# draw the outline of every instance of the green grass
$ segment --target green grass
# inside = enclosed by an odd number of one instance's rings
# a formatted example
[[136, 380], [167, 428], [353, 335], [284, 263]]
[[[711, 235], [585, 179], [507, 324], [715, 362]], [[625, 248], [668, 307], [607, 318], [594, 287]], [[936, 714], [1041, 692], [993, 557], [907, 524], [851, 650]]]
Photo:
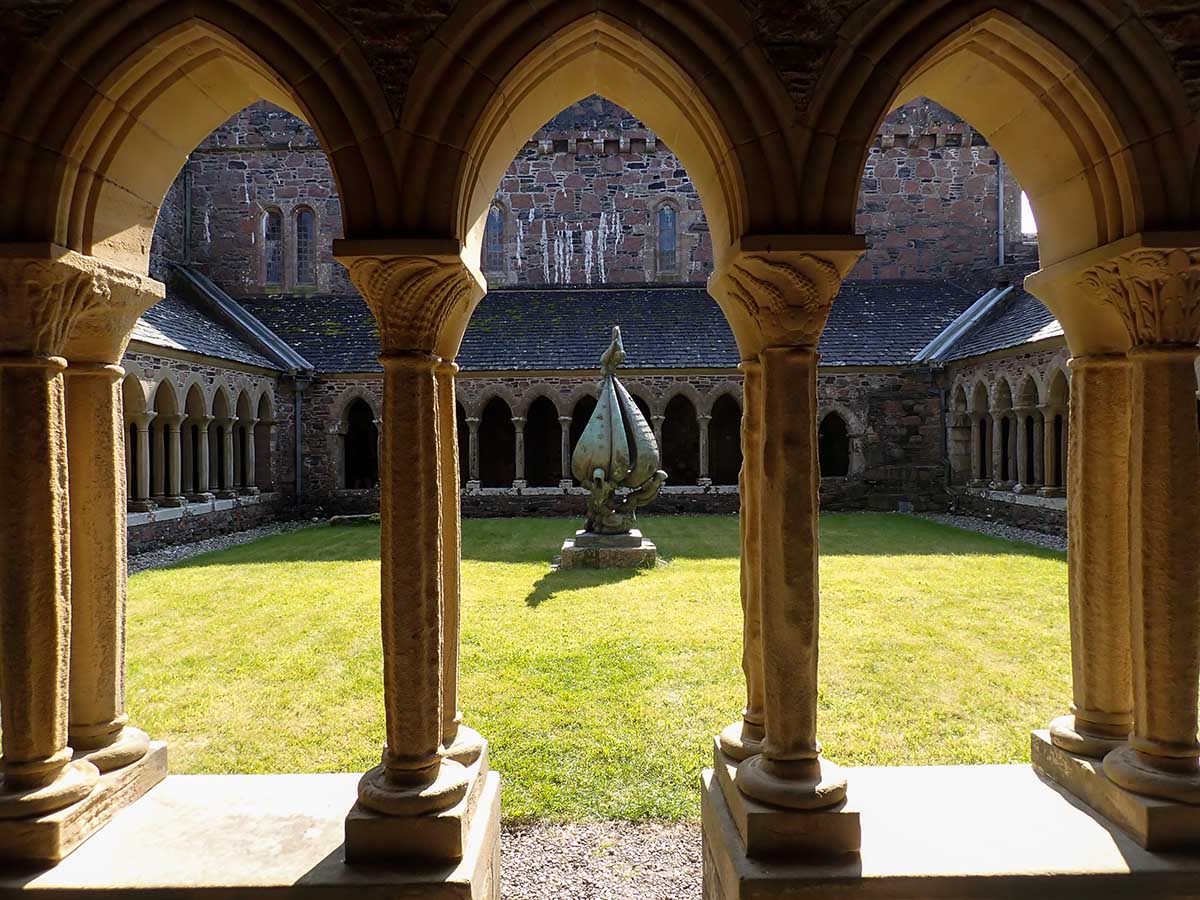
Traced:
[[[698, 774], [709, 758], [712, 734], [735, 718], [742, 704], [737, 521], [731, 517], [647, 517], [642, 525], [667, 561], [643, 572], [550, 571], [548, 562], [575, 523], [564, 520], [468, 520], [464, 523], [461, 705], [467, 720], [491, 741], [492, 765], [503, 775], [503, 803], [507, 817], [572, 820], [594, 817], [692, 819], [698, 816]], [[827, 757], [846, 765], [1021, 762], [1028, 760], [1028, 733], [1065, 709], [1070, 691], [1065, 556], [897, 515], [823, 515], [820, 733]], [[173, 772], [308, 772], [365, 770], [376, 763], [383, 739], [378, 612], [378, 528], [313, 528], [202, 556], [129, 579], [128, 701], [133, 721], [170, 745]]]

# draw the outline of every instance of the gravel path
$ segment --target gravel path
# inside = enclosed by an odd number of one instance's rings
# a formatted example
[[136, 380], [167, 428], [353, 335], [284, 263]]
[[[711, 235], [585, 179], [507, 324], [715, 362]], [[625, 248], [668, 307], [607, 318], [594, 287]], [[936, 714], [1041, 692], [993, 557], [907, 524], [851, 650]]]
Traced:
[[1066, 552], [1067, 548], [1067, 541], [1065, 537], [1043, 533], [971, 516], [948, 514], [925, 513], [918, 515], [922, 518], [947, 525], [1009, 540], [1031, 544], [1040, 548]]
[[699, 825], [647, 823], [599, 822], [586, 824], [505, 826], [502, 830], [502, 899], [508, 900], [701, 900], [701, 834]]
[[306, 520], [273, 523], [249, 530], [216, 536], [192, 543], [181, 544], [128, 556], [128, 571], [130, 575], [143, 571], [162, 567], [199, 554], [245, 544], [267, 536], [295, 531], [314, 524]]

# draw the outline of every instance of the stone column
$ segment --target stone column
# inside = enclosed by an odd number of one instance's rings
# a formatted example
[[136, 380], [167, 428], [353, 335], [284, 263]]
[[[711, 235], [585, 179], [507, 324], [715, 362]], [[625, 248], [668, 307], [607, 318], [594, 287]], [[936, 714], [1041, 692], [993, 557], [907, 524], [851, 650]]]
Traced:
[[1040, 409], [1034, 409], [1033, 414], [1033, 443], [1034, 471], [1033, 476], [1034, 484], [1041, 486], [1045, 485], [1044, 462], [1044, 423], [1042, 414]]
[[384, 434], [382, 418], [378, 417], [373, 419], [373, 423], [376, 428], [377, 434], [377, 476], [382, 464], [383, 452], [383, 436]]
[[702, 486], [711, 485], [712, 481], [709, 472], [709, 423], [712, 417], [708, 415], [698, 415], [699, 453], [699, 472], [698, 483]]
[[482, 753], [484, 742], [479, 733], [463, 724], [458, 703], [459, 646], [461, 594], [461, 523], [455, 377], [459, 367], [453, 361], [442, 361], [436, 368], [440, 461], [441, 532], [443, 644], [442, 658], [442, 744], [448, 757], [466, 766], [475, 762]]
[[[471, 775], [463, 765], [443, 754], [444, 649], [445, 507], [450, 501], [443, 483], [447, 456], [442, 449], [445, 400], [450, 399], [449, 414], [453, 416], [453, 394], [439, 390], [438, 368], [441, 362], [434, 349], [448, 315], [465, 317], [482, 292], [458, 256], [428, 257], [398, 255], [341, 257], [379, 324], [384, 372], [383, 445], [380, 475], [381, 559], [381, 605], [386, 743], [380, 765], [363, 775], [358, 788], [359, 804], [347, 819], [346, 850], [348, 859], [372, 859], [391, 853], [386, 834], [413, 833], [404, 819], [452, 809], [467, 795]], [[448, 854], [461, 857], [461, 847]]]
[[480, 486], [479, 461], [479, 443], [478, 432], [480, 419], [476, 417], [467, 417], [466, 421], [468, 426], [469, 434], [469, 451], [468, 468], [469, 479], [468, 490], [478, 490]]
[[267, 458], [266, 473], [267, 475], [266, 484], [259, 484], [260, 488], [267, 491], [275, 491], [274, 477], [275, 467], [273, 463], [273, 455], [275, 451], [277, 438], [277, 422], [272, 420], [262, 423], [267, 426], [268, 430], [267, 445]]
[[[787, 808], [813, 810], [836, 805], [846, 796], [846, 780], [837, 768], [821, 758], [817, 734], [817, 691], [819, 615], [818, 553], [817, 342], [842, 279], [862, 250], [808, 252], [764, 249], [748, 251], [745, 244], [720, 277], [717, 289], [731, 310], [740, 307], [758, 328], [761, 397], [753, 403], [752, 375], [748, 369], [746, 410], [761, 410], [761, 436], [744, 473], [759, 486], [749, 493], [757, 507], [760, 644], [764, 718], [761, 751], [738, 764], [736, 782], [739, 791], [760, 802]], [[743, 328], [740, 342], [745, 347], [752, 333]]]
[[143, 412], [130, 417], [136, 428], [137, 441], [134, 453], [136, 476], [136, 483], [132, 492], [134, 499], [129, 505], [131, 511], [148, 511], [157, 508], [157, 504], [150, 500], [151, 492], [151, 480], [150, 447], [151, 443], [150, 424], [157, 414], [153, 412]]
[[663, 426], [665, 419], [665, 415], [652, 415], [650, 418], [657, 445], [659, 446], [661, 453], [662, 443], [662, 436]]
[[524, 428], [526, 421], [525, 417], [513, 416], [512, 421], [515, 432], [515, 478], [513, 484], [513, 489], [522, 489], [526, 487], [525, 470], [525, 455]]
[[1026, 420], [1029, 415], [1029, 408], [1017, 408], [1015, 419], [1017, 432], [1015, 441], [1016, 467], [1016, 481], [1023, 491], [1031, 482], [1031, 474], [1029, 470], [1027, 457], [1028, 439]]
[[[93, 260], [77, 253], [51, 250], [41, 259], [0, 255], [0, 497], [4, 498], [0, 526], [0, 725], [0, 818], [27, 818], [62, 809], [90, 795], [99, 775], [95, 765], [85, 760], [74, 761], [68, 743], [68, 687], [71, 628], [71, 520], [64, 368], [67, 337], [82, 317], [94, 312], [103, 319], [110, 308], [111, 287], [105, 271]], [[109, 519], [119, 518], [122, 490], [117, 391], [113, 372], [96, 373], [109, 446], [93, 448], [80, 439], [76, 453], [94, 452], [112, 473], [105, 490]], [[1, 848], [9, 855], [21, 853], [21, 837], [8, 833], [15, 844]], [[110, 526], [111, 534], [95, 536], [99, 543], [121, 539]]]
[[1073, 374], [1070, 413], [1083, 440], [1072, 450], [1068, 471], [1071, 488], [1068, 494], [1068, 561], [1073, 687], [1072, 713], [1050, 723], [1051, 740], [1066, 751], [1099, 758], [1125, 740], [1134, 722], [1130, 664], [1129, 527], [1130, 370], [1125, 356], [1093, 356], [1073, 359], [1070, 364]]
[[761, 604], [759, 494], [761, 487], [761, 364], [756, 360], [744, 360], [738, 365], [743, 375], [743, 407], [740, 436], [743, 460], [739, 475], [741, 552], [740, 557], [740, 592], [743, 615], [743, 642], [742, 667], [746, 682], [747, 701], [741, 719], [722, 730], [719, 739], [721, 748], [731, 758], [741, 761], [761, 752], [764, 733], [762, 648], [761, 643]]
[[1014, 486], [1018, 481], [1018, 436], [1020, 427], [1019, 418], [1015, 412], [1009, 412], [1008, 456], [1009, 461], [1008, 482], [1009, 486]]
[[221, 439], [223, 451], [222, 476], [224, 487], [216, 492], [216, 496], [221, 499], [231, 499], [237, 496], [235, 485], [234, 428], [237, 419], [230, 417], [215, 419], [216, 424], [221, 430]]
[[994, 490], [1003, 484], [1003, 418], [1003, 414], [990, 416], [991, 432], [991, 486]]
[[[1104, 757], [1104, 771], [1114, 783], [1137, 793], [1194, 804], [1200, 803], [1200, 744], [1197, 740], [1197, 707], [1200, 700], [1200, 558], [1195, 545], [1200, 529], [1200, 442], [1197, 434], [1195, 365], [1200, 337], [1200, 249], [1138, 248], [1089, 268], [1081, 279], [1082, 285], [1120, 312], [1131, 342], [1129, 537], [1133, 729], [1126, 742]], [[1097, 451], [1087, 443], [1094, 435], [1085, 417], [1075, 423], [1086, 430], [1070, 449], [1073, 461]], [[1069, 503], [1080, 503], [1084, 485], [1072, 482]], [[1073, 383], [1071, 405], [1078, 405], [1081, 384]]]
[[259, 420], [253, 417], [248, 419], [239, 419], [239, 424], [245, 428], [246, 442], [243, 463], [243, 485], [240, 492], [246, 495], [256, 495], [261, 491], [255, 482], [256, 457], [255, 440], [255, 428]]
[[182, 506], [186, 501], [182, 493], [182, 467], [181, 424], [186, 416], [176, 414], [167, 416], [160, 415], [157, 420], [161, 426], [164, 444], [163, 461], [166, 471], [164, 483], [164, 495], [160, 500], [160, 505], [172, 507]]
[[561, 436], [560, 465], [560, 478], [559, 487], [565, 491], [573, 486], [573, 480], [571, 472], [571, 458], [570, 429], [573, 419], [569, 416], [559, 416], [558, 420], [560, 424]]
[[1057, 416], [1063, 415], [1067, 412], [1061, 407], [1049, 404], [1041, 408], [1043, 419], [1043, 438], [1042, 442], [1043, 458], [1044, 483], [1038, 494], [1045, 496], [1063, 496], [1064, 490], [1057, 473], [1060, 449], [1055, 434], [1055, 420]]
[[978, 483], [987, 478], [986, 473], [982, 470], [980, 449], [982, 444], [982, 429], [978, 415], [971, 414], [971, 443], [970, 450], [971, 458], [970, 469], [972, 482]]
[[166, 493], [166, 473], [168, 461], [166, 455], [166, 430], [162, 414], [156, 415], [156, 421], [152, 423], [150, 433], [151, 458], [150, 472], [152, 481], [150, 497], [162, 506]]
[[214, 498], [211, 491], [209, 431], [213, 420], [212, 416], [199, 416], [194, 418], [194, 424], [196, 424], [198, 441], [193, 462], [197, 475], [198, 492], [188, 495], [188, 499], [194, 502], [209, 502]]

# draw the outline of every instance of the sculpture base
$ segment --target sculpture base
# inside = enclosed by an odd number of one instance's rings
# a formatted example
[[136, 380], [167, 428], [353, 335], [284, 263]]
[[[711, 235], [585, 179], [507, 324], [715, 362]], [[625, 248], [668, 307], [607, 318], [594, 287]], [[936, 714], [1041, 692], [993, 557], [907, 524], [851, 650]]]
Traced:
[[140, 759], [129, 765], [101, 775], [94, 789], [85, 798], [66, 808], [37, 817], [22, 819], [7, 819], [0, 821], [0, 860], [45, 865], [59, 862], [102, 827], [120, 810], [132, 804], [165, 778], [167, 773], [167, 752], [165, 742], [152, 742], [149, 751]]
[[1141, 846], [1151, 851], [1195, 851], [1200, 848], [1200, 806], [1143, 796], [1124, 789], [1108, 778], [1101, 760], [1073, 754], [1054, 745], [1045, 731], [1035, 731], [1032, 735], [1032, 766], [1039, 775], [1052, 781], [1092, 809], [1124, 830]]
[[634, 568], [653, 567], [657, 560], [656, 545], [644, 538], [639, 530], [633, 529], [623, 534], [602, 534], [580, 530], [575, 536], [564, 541], [561, 551], [561, 568]]

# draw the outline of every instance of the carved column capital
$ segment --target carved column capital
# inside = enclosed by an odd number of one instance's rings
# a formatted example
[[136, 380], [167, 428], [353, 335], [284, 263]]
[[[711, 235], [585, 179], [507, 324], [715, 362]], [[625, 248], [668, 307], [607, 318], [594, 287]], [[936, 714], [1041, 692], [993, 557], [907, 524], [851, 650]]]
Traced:
[[1118, 312], [1134, 346], [1171, 344], [1195, 346], [1200, 340], [1200, 248], [1179, 248], [1141, 247], [1089, 267], [1080, 276], [1080, 284]]
[[[723, 267], [713, 283], [714, 290], [753, 322], [757, 328], [759, 349], [771, 346], [815, 346], [825, 325], [832, 303], [840, 288], [842, 282], [861, 254], [861, 249], [775, 249], [771, 240], [766, 249], [752, 249], [759, 241], [740, 248]], [[780, 240], [781, 245], [812, 244], [811, 240]]]
[[447, 324], [460, 317], [465, 318], [484, 292], [460, 257], [425, 255], [381, 255], [339, 258], [347, 267], [352, 280], [372, 310], [379, 326], [382, 347], [385, 352], [416, 350], [433, 353]]
[[136, 318], [165, 295], [162, 283], [82, 254], [50, 246], [0, 245], [0, 354], [66, 355], [75, 360], [115, 364], [121, 358]]

